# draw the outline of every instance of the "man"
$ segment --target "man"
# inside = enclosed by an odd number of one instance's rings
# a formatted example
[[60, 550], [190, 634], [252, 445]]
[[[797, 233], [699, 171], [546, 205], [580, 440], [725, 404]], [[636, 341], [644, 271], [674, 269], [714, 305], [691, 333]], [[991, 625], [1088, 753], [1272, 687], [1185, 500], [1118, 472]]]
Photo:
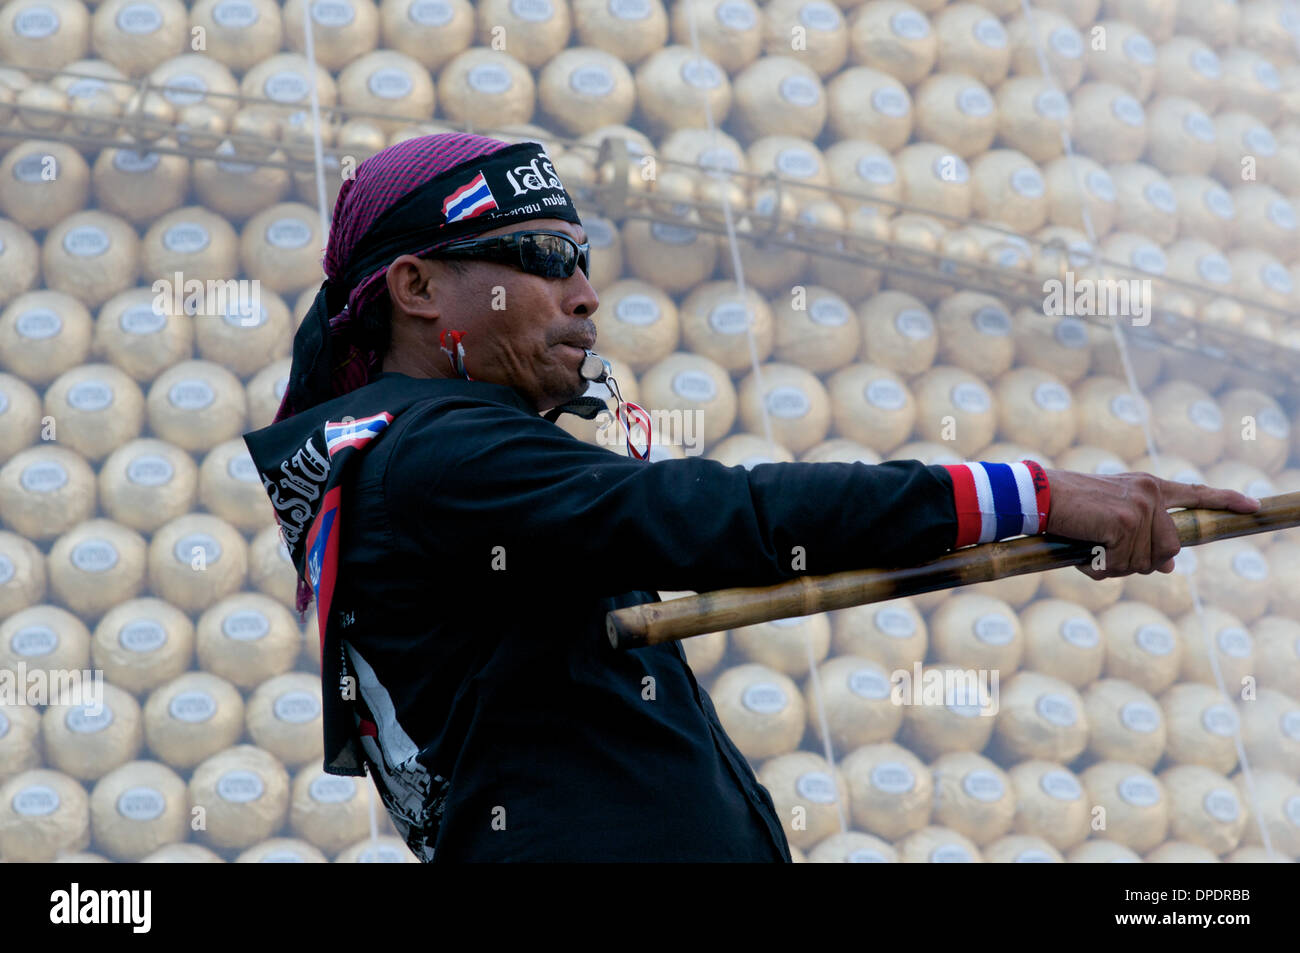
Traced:
[[772, 584], [801, 574], [922, 561], [957, 545], [1046, 530], [1106, 545], [1109, 575], [1170, 570], [1178, 545], [1168, 506], [1213, 506], [1248, 512], [1258, 504], [1239, 494], [1130, 474], [1106, 478], [1018, 465], [784, 464], [729, 468], [701, 457], [647, 463], [578, 441], [552, 422], [559, 412], [593, 413], [580, 367], [595, 338], [596, 295], [586, 276], [586, 234], [542, 147], [452, 133], [410, 140], [366, 160], [339, 194], [325, 260], [326, 282], [297, 335], [290, 384], [276, 424], [245, 437], [307, 588], [300, 589], [300, 609], [315, 596], [322, 640], [327, 772], [372, 773], [394, 823], [421, 860], [789, 861], [789, 849], [771, 800], [724, 731], [677, 644], [616, 653], [603, 632], [607, 610], [656, 599], [655, 591]]

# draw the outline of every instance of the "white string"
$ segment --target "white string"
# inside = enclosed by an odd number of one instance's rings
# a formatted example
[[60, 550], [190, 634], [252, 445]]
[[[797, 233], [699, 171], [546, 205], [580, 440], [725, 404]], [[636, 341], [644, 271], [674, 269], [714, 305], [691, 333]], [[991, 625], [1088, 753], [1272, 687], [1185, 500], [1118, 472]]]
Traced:
[[[1110, 314], [1110, 325], [1130, 392], [1135, 397], [1140, 413], [1140, 420], [1153, 471], [1159, 469], [1159, 458], [1147, 402], [1137, 379], [1123, 328], [1116, 315]], [[1101, 259], [1097, 236], [1088, 208], [1087, 197], [1071, 135], [1063, 123], [1061, 130], [1062, 143], [1078, 194], [1083, 198], [1081, 205], [1084, 228], [1090, 248], [1091, 264], [1099, 269], [1103, 280], [1110, 280], [1111, 265]], [[1218, 690], [1226, 698], [1233, 702], [1234, 696], [1228, 693], [1206, 619], [1205, 609], [1194, 579], [1190, 573], [1185, 576]], [[1277, 856], [1273, 853], [1241, 736], [1241, 718], [1238, 714], [1233, 737], [1255, 821], [1259, 827], [1263, 843], [1272, 858]], [[1034, 43], [1036, 57], [1045, 80], [1064, 95], [1051, 71], [1043, 44], [1039, 41], [1030, 0], [1021, 0], [1028, 34]]]
[[[707, 171], [708, 176], [719, 185], [728, 249], [739, 295], [746, 314], [746, 337], [765, 441], [771, 456], [775, 458], [775, 444], [765, 394], [753, 325], [755, 317], [750, 307], [728, 185], [729, 179], [725, 171], [715, 166]], [[805, 631], [803, 637], [809, 660], [809, 676], [823, 740], [824, 757], [831, 770], [836, 805], [841, 832], [848, 831], [848, 823], [836, 778], [836, 768], [823, 699], [810, 638]], [[718, 131], [707, 92], [701, 91], [709, 139], [709, 154], [716, 154]], [[697, 58], [704, 58], [699, 43], [695, 4], [687, 0], [686, 8], [692, 51]], [[781, 211], [778, 202], [775, 212], [779, 218]]]
[[329, 225], [324, 174], [323, 145], [321, 134], [320, 107], [318, 87], [318, 74], [319, 68], [315, 57], [312, 19], [309, 0], [303, 0], [304, 35], [305, 39], [305, 56], [308, 62], [310, 77], [309, 87], [312, 122], [312, 135], [318, 211], [320, 222], [320, 233], [322, 237], [322, 250], [328, 243]]
[[[1261, 812], [1261, 805], [1254, 781], [1254, 776], [1244, 746], [1241, 733], [1242, 718], [1238, 712], [1235, 722], [1233, 740], [1255, 820], [1258, 826], [1263, 846], [1271, 858], [1278, 858], [1272, 847], [1270, 835]], [[1226, 692], [1224, 679], [1213, 640], [1207, 622], [1204, 608], [1195, 579], [1189, 574], [1186, 578], [1216, 684], [1220, 692], [1231, 701], [1236, 700]]]
[[[1273, 848], [1269, 832], [1262, 818], [1259, 799], [1254, 780], [1254, 773], [1249, 764], [1241, 735], [1240, 724], [1242, 720], [1239, 716], [1233, 738], [1255, 819], [1259, 827], [1262, 845], [1271, 858], [1278, 858]], [[1203, 637], [1209, 649], [1209, 656], [1216, 681], [1222, 687], [1223, 681], [1218, 660], [1213, 648], [1201, 604], [1200, 595], [1193, 578], [1189, 576], [1188, 581], [1201, 624]], [[1298, 53], [1300, 53], [1300, 6], [1293, 0], [1284, 0], [1283, 11], [1290, 19], [1290, 26], [1285, 21], [1281, 24], [1290, 32]]]
[[841, 833], [846, 833], [849, 829], [844, 804], [839, 795], [839, 786], [833, 749], [820, 679], [810, 637], [806, 631], [802, 634], [807, 653], [809, 668], [809, 688], [814, 700], [822, 739], [823, 755], [831, 770], [835, 801]]
[[[775, 446], [764, 392], [755, 336], [753, 331], [754, 315], [750, 308], [731, 204], [729, 191], [725, 186], [720, 189], [729, 252], [738, 292], [746, 313], [746, 334], [752, 370], [765, 439], [771, 454], [775, 458]], [[716, 149], [718, 131], [707, 92], [701, 91], [711, 152]], [[687, 2], [686, 7], [692, 51], [697, 58], [704, 58], [699, 45], [695, 4]], [[713, 168], [708, 171], [709, 176], [720, 183], [728, 181], [726, 173], [719, 169]], [[776, 212], [779, 217], [779, 205]]]

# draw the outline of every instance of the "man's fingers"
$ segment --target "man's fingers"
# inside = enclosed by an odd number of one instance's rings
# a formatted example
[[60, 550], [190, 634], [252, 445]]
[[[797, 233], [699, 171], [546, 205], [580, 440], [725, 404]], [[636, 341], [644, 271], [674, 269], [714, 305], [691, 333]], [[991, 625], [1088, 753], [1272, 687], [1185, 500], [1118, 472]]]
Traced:
[[1104, 546], [1106, 566], [1099, 571], [1086, 564], [1078, 568], [1091, 579], [1098, 580], [1137, 573], [1174, 572], [1174, 558], [1181, 550], [1176, 524], [1168, 511], [1173, 508], [1205, 509], [1246, 514], [1258, 512], [1262, 502], [1234, 490], [1162, 479], [1148, 473], [1125, 473], [1110, 477], [1091, 476], [1067, 471], [1048, 471], [1054, 486], [1054, 510], [1049, 520], [1049, 532], [1070, 538], [1086, 540]]
[[1172, 566], [1172, 557], [1180, 551], [1181, 545], [1178, 535], [1177, 528], [1169, 514], [1161, 513], [1155, 516], [1152, 535], [1152, 565], [1155, 570], [1166, 571], [1160, 567], [1167, 565]]
[[1149, 515], [1143, 513], [1135, 530], [1124, 537], [1121, 558], [1107, 568], [1115, 574], [1124, 575], [1135, 572], [1141, 573], [1149, 570], [1149, 562], [1151, 542], [1151, 524]]
[[1166, 480], [1161, 480], [1161, 491], [1165, 507], [1203, 508], [1229, 510], [1234, 512], [1247, 513], [1256, 511], [1259, 507], [1259, 501], [1233, 490], [1211, 487], [1201, 484], [1189, 484]]

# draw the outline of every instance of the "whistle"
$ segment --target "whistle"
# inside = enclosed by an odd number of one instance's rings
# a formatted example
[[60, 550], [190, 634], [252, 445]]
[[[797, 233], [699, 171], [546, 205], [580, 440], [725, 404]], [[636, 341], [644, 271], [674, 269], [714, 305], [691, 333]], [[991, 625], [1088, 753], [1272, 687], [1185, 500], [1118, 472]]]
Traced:
[[597, 383], [603, 383], [608, 379], [611, 369], [609, 363], [594, 351], [586, 349], [586, 355], [581, 364], [579, 370], [580, 375], [583, 379]]

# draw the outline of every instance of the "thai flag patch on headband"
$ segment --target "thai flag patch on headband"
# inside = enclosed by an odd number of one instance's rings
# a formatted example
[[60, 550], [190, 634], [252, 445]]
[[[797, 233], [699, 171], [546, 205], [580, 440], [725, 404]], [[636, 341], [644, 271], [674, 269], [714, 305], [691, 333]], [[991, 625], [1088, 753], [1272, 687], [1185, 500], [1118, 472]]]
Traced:
[[1009, 464], [978, 462], [945, 466], [952, 478], [958, 528], [955, 547], [1044, 532], [1050, 508], [1050, 488], [1043, 468], [1033, 460]]
[[444, 200], [443, 209], [446, 224], [450, 224], [474, 217], [490, 210], [496, 210], [498, 206], [483, 173], [479, 172], [469, 183], [454, 192]]
[[386, 411], [375, 415], [350, 421], [327, 421], [324, 426], [324, 435], [328, 453], [331, 458], [338, 452], [348, 447], [359, 448], [378, 436], [393, 419], [393, 415]]

